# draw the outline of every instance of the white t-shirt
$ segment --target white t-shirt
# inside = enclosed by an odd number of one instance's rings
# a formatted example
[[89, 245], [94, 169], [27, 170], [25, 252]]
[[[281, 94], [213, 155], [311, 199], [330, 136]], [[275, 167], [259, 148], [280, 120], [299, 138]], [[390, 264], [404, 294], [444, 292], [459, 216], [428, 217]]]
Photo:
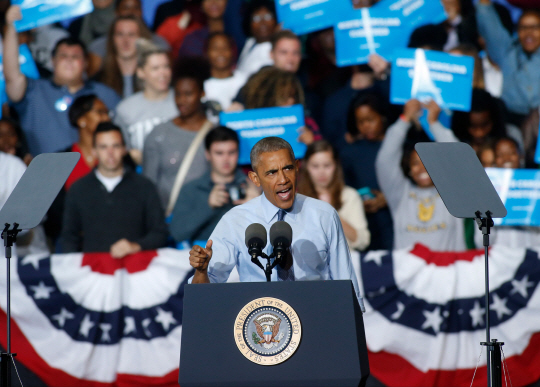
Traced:
[[26, 165], [18, 158], [12, 155], [0, 152], [0, 209], [3, 207], [9, 196], [24, 173], [26, 169]]
[[492, 65], [487, 57], [483, 57], [482, 61], [484, 76], [485, 86], [486, 90], [493, 96], [498, 98], [502, 95], [503, 81], [503, 75], [501, 70]]
[[232, 77], [222, 79], [216, 78], [210, 78], [204, 82], [204, 87], [206, 100], [219, 102], [223, 110], [227, 109], [231, 104], [233, 100], [246, 82], [247, 78], [241, 73], [235, 72]]
[[246, 78], [259, 71], [262, 67], [274, 64], [270, 56], [272, 46], [270, 42], [256, 43], [255, 38], [251, 37], [247, 39], [243, 49], [239, 57], [237, 65], [237, 71], [243, 74]]
[[104, 185], [106, 189], [109, 193], [113, 191], [123, 178], [123, 174], [118, 176], [112, 177], [107, 177], [103, 175], [96, 169], [95, 172], [97, 179]]
[[[18, 158], [12, 155], [0, 152], [0, 211], [4, 205], [17, 184], [24, 173], [26, 169], [26, 165]], [[49, 253], [43, 226], [39, 225], [32, 230], [32, 238], [30, 244], [23, 246], [18, 246], [16, 254], [20, 257], [30, 254], [42, 254]], [[30, 231], [24, 231], [18, 235], [22, 237]]]
[[164, 100], [152, 101], [146, 99], [143, 92], [138, 92], [120, 102], [117, 107], [114, 121], [122, 130], [124, 134], [125, 140], [129, 149], [136, 149], [142, 151], [145, 139], [155, 126], [173, 119], [179, 115], [174, 99], [174, 91], [171, 89]]

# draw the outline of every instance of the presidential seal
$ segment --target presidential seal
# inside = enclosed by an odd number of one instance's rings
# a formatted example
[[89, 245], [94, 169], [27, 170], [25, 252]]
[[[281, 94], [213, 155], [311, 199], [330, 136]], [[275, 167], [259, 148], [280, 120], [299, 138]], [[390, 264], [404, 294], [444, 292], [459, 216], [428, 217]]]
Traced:
[[239, 350], [248, 359], [260, 365], [275, 365], [283, 362], [292, 356], [298, 347], [301, 337], [301, 323], [294, 309], [286, 303], [278, 299], [268, 297], [264, 297], [252, 301], [243, 307], [236, 319], [234, 325], [234, 338]]

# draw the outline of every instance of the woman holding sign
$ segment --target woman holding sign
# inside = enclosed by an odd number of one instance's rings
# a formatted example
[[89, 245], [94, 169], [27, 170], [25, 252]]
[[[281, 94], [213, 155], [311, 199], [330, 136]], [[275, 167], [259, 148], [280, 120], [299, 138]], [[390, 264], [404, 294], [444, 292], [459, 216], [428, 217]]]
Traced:
[[[418, 119], [423, 105], [417, 100], [411, 100], [406, 103], [402, 115], [388, 130], [376, 159], [376, 171], [378, 180], [392, 214], [394, 225], [394, 249], [409, 248], [418, 242], [436, 251], [461, 251], [466, 249], [463, 221], [454, 217], [448, 212], [431, 179], [414, 148], [414, 144], [406, 143], [407, 135], [412, 125], [419, 127]], [[436, 138], [443, 141], [452, 141], [453, 135], [447, 135], [438, 120], [440, 109], [435, 103], [429, 103], [428, 108], [428, 121], [430, 125], [430, 129]]]

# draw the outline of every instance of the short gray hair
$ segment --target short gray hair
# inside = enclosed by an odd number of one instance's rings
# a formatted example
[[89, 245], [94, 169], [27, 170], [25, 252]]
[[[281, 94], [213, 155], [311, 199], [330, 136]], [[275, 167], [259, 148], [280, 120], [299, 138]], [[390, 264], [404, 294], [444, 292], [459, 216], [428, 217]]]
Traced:
[[281, 138], [277, 137], [266, 137], [257, 142], [252, 149], [250, 153], [250, 159], [252, 168], [255, 172], [261, 154], [268, 152], [275, 152], [280, 150], [285, 149], [290, 153], [291, 160], [295, 160], [294, 152], [290, 144], [286, 141]]

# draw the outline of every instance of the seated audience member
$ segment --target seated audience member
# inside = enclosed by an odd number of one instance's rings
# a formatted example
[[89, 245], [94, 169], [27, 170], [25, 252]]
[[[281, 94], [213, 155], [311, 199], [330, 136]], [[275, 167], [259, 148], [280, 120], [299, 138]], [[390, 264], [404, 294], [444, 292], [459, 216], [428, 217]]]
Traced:
[[493, 141], [488, 141], [479, 147], [476, 153], [483, 167], [486, 168], [495, 167], [495, 157], [494, 146]]
[[[490, 245], [499, 244], [514, 248], [530, 248], [540, 245], [540, 227], [524, 226], [496, 226], [491, 229], [490, 238]], [[507, 137], [502, 137], [494, 144], [495, 167], [500, 168], [518, 169], [523, 164], [521, 154], [518, 145], [514, 139]], [[483, 237], [481, 231], [476, 229], [474, 240], [477, 248], [483, 248]]]
[[[420, 243], [436, 251], [461, 251], [465, 249], [464, 225], [461, 219], [454, 218], [447, 210], [412, 144], [405, 144], [406, 138], [412, 123], [417, 123], [422, 106], [418, 100], [410, 100], [405, 105], [402, 116], [388, 129], [376, 159], [375, 165], [377, 177], [382, 191], [385, 196], [392, 215], [394, 228], [394, 249], [410, 248], [416, 243]], [[445, 141], [454, 135], [447, 136], [438, 120], [439, 111], [430, 104], [428, 108], [428, 121], [430, 125], [430, 129], [436, 138]], [[437, 130], [444, 132], [440, 135]]]
[[[298, 72], [302, 60], [301, 51], [301, 43], [297, 35], [288, 30], [281, 30], [274, 34], [271, 41], [272, 43], [272, 50], [270, 53], [271, 58], [274, 63], [273, 66], [278, 69], [295, 74]], [[228, 110], [229, 111], [234, 111], [243, 110], [245, 105], [244, 92], [243, 88], [241, 88], [233, 101], [234, 101]], [[264, 66], [259, 71], [265, 71], [268, 66]], [[255, 77], [259, 74], [256, 73], [251, 76]], [[240, 74], [237, 70], [235, 74]]]
[[495, 140], [505, 136], [509, 136], [515, 139], [520, 145], [520, 149], [523, 149], [523, 140], [522, 135], [519, 129], [513, 125], [504, 123], [503, 108], [502, 103], [490, 95], [487, 91], [479, 89], [473, 89], [471, 108], [471, 112], [463, 112], [457, 111], [453, 113], [452, 122], [452, 129], [458, 139], [471, 145], [475, 151], [488, 140]]
[[137, 43], [138, 39], [142, 38], [146, 39], [150, 38], [150, 34], [140, 19], [132, 16], [124, 16], [116, 18], [110, 29], [108, 36], [106, 53], [101, 70], [96, 75], [96, 79], [115, 90], [121, 97], [126, 98], [132, 95], [139, 90], [139, 86], [136, 81], [137, 57]]
[[26, 165], [29, 165], [32, 159], [32, 155], [28, 152], [28, 148], [24, 134], [19, 124], [13, 119], [4, 117], [0, 119], [0, 152], [2, 152], [13, 155], [23, 160]]
[[355, 66], [341, 67], [336, 67], [335, 42], [334, 32], [333, 28], [328, 28], [309, 35], [306, 44], [306, 62], [308, 77], [306, 89], [315, 93], [321, 101], [347, 84]]
[[110, 122], [109, 112], [105, 104], [94, 94], [78, 97], [72, 104], [68, 113], [71, 125], [78, 130], [79, 136], [79, 140], [64, 151], [81, 153], [80, 158], [65, 184], [65, 189], [68, 190], [74, 182], [90, 173], [97, 165], [93, 144], [93, 139], [94, 133], [98, 125], [102, 122]]
[[[107, 51], [107, 34], [96, 39], [88, 46], [89, 56], [88, 74], [91, 76], [98, 72], [102, 66], [103, 59], [106, 55]], [[120, 17], [129, 16], [134, 17], [142, 21], [144, 25], [144, 29], [148, 29], [144, 22], [142, 16], [142, 7], [141, 0], [117, 0], [115, 3], [115, 13], [116, 17]], [[152, 34], [151, 37], [152, 42], [157, 46], [168, 52], [170, 47], [166, 40], [158, 35]], [[146, 31], [145, 33], [140, 35], [147, 35]]]
[[373, 250], [392, 250], [393, 232], [392, 218], [384, 195], [380, 190], [375, 171], [375, 161], [383, 141], [388, 124], [387, 123], [388, 106], [383, 102], [382, 98], [375, 94], [365, 94], [357, 97], [350, 106], [348, 114], [348, 134], [351, 142], [341, 148], [340, 157], [342, 162], [346, 184], [361, 191], [365, 211], [371, 236], [371, 242], [368, 249]]
[[246, 202], [260, 194], [256, 187], [248, 180], [246, 175], [238, 168], [239, 144], [238, 136], [234, 130], [221, 126], [211, 130], [205, 138], [205, 154], [211, 169], [203, 176], [184, 185], [181, 190], [174, 208], [172, 220], [170, 226], [170, 233], [177, 242], [186, 241], [206, 241], [223, 215], [235, 206]]
[[172, 74], [168, 53], [149, 42], [139, 41], [138, 45], [137, 78], [144, 89], [125, 99], [118, 104], [114, 122], [122, 128], [130, 154], [138, 164], [142, 164], [142, 154], [145, 139], [155, 126], [172, 119], [178, 116], [178, 111], [174, 99], [174, 93], [170, 86]]
[[523, 12], [517, 24], [518, 38], [518, 44], [514, 42], [513, 38], [502, 24], [490, 0], [480, 0], [476, 7], [477, 20], [479, 33], [484, 37], [489, 55], [501, 69], [503, 74], [503, 84], [502, 99], [512, 115], [509, 119], [513, 124], [520, 125], [529, 111], [540, 106], [540, 89], [534, 85], [540, 84], [540, 11], [536, 9], [530, 9]]
[[80, 17], [76, 19], [69, 25], [68, 30], [71, 36], [76, 38], [83, 42], [85, 46], [89, 46], [93, 40], [106, 35], [109, 28], [115, 17], [115, 0], [92, 0], [94, 8], [92, 12]]
[[272, 48], [271, 39], [276, 29], [277, 23], [274, 5], [273, 1], [265, 0], [254, 0], [249, 3], [244, 18], [244, 29], [248, 38], [240, 54], [237, 65], [237, 71], [241, 72], [247, 77], [255, 73], [264, 66], [272, 65], [273, 63], [270, 53]]
[[163, 213], [155, 187], [149, 180], [125, 168], [122, 160], [127, 152], [120, 128], [110, 123], [100, 123], [94, 134], [94, 149], [98, 164], [94, 171], [76, 182], [67, 193], [64, 212], [62, 234], [62, 251], [65, 253], [81, 251], [86, 252], [108, 252], [117, 259], [142, 250], [156, 249], [164, 246], [168, 235]]
[[246, 77], [241, 73], [233, 70], [234, 61], [233, 56], [233, 41], [229, 36], [221, 32], [215, 32], [209, 35], [207, 43], [206, 55], [210, 65], [211, 78], [205, 81], [204, 86], [205, 96], [206, 100], [219, 102], [221, 110], [228, 109], [237, 94], [246, 81]]
[[274, 66], [282, 70], [297, 74], [300, 67], [302, 59], [302, 49], [301, 42], [298, 36], [289, 30], [280, 30], [274, 34], [271, 40], [272, 48], [270, 55]]
[[327, 141], [317, 141], [308, 146], [300, 173], [298, 188], [298, 193], [325, 201], [334, 207], [338, 213], [349, 248], [363, 250], [370, 244], [370, 233], [368, 229], [362, 201], [357, 191], [353, 188], [345, 185], [342, 168], [335, 151]]
[[538, 164], [535, 159], [536, 150], [538, 141], [538, 137], [540, 124], [540, 107], [532, 110], [521, 125], [520, 130], [523, 136], [524, 150], [524, 154], [525, 164], [526, 168], [538, 168]]
[[[15, 187], [26, 170], [26, 166], [21, 159], [13, 155], [0, 151], [0, 210], [2, 209]], [[22, 257], [28, 254], [50, 254], [49, 250], [47, 246], [43, 225], [39, 225], [31, 230], [21, 232], [17, 237], [16, 247], [18, 257]]]
[[[205, 158], [203, 140], [205, 135], [212, 127], [206, 116], [203, 104], [201, 100], [204, 96], [203, 81], [209, 77], [209, 70], [204, 61], [197, 60], [192, 58], [180, 63], [175, 72], [175, 77], [173, 84], [175, 95], [175, 102], [179, 112], [179, 116], [155, 127], [145, 140], [143, 154], [143, 174], [156, 184], [162, 206], [167, 209], [167, 215], [171, 212], [176, 200], [179, 191], [182, 183], [186, 183], [203, 175], [208, 169], [208, 164]], [[186, 173], [182, 172], [183, 178], [179, 175], [179, 170], [186, 159]], [[190, 158], [185, 158], [191, 148], [196, 153]], [[172, 190], [178, 180], [176, 191]]]
[[[41, 77], [50, 76], [53, 70], [52, 55], [52, 51], [59, 40], [69, 37], [69, 34], [66, 30], [55, 24], [47, 24], [28, 31], [28, 41], [27, 43], [33, 58], [38, 68]], [[23, 43], [19, 32], [19, 44]]]
[[156, 31], [159, 27], [168, 17], [180, 14], [184, 9], [186, 1], [184, 0], [169, 0], [157, 6], [152, 24], [152, 30]]
[[[300, 104], [304, 105], [305, 100], [303, 89], [298, 79], [293, 73], [276, 68], [272, 66], [268, 66], [252, 76], [241, 91], [246, 104], [245, 109], [252, 109], [270, 107], [285, 107]], [[298, 140], [308, 145], [314, 141], [321, 139], [317, 123], [310, 117], [306, 115], [305, 120], [306, 125], [303, 129]]]
[[85, 80], [86, 56], [86, 48], [80, 41], [69, 38], [60, 40], [53, 51], [53, 76], [49, 79], [29, 79], [21, 73], [18, 60], [19, 54], [18, 50], [17, 33], [13, 23], [21, 18], [20, 8], [16, 6], [11, 6], [6, 14], [6, 27], [4, 37], [3, 67], [6, 84], [6, 92], [11, 102], [15, 103], [15, 108], [21, 119], [21, 125], [25, 133], [30, 152], [33, 156], [46, 152], [55, 152], [66, 148], [77, 141], [77, 134], [69, 123], [67, 111], [73, 100], [82, 95], [95, 93], [110, 109], [114, 109], [119, 100], [118, 95], [105, 85], [92, 81]]
[[[202, 57], [205, 53], [205, 44], [210, 34], [217, 32], [225, 32], [224, 16], [227, 5], [227, 0], [203, 0], [201, 4], [201, 9], [206, 18], [206, 25], [187, 34], [183, 40], [178, 53], [179, 59], [191, 56]], [[232, 40], [234, 52], [236, 48]]]
[[187, 34], [203, 27], [204, 26], [204, 22], [200, 15], [192, 9], [183, 9], [180, 13], [167, 17], [157, 28], [155, 33], [165, 39], [169, 44], [171, 48], [171, 60], [176, 61], [179, 50]]
[[470, 44], [463, 43], [455, 47], [449, 51], [450, 54], [462, 56], [469, 56], [474, 59], [473, 76], [473, 82], [472, 84], [473, 88], [476, 88], [484, 90], [486, 85], [485, 84], [483, 65], [481, 60], [478, 54], [478, 50], [474, 45]]
[[444, 51], [449, 51], [462, 43], [477, 44], [477, 35], [475, 14], [473, 5], [471, 0], [441, 0], [448, 19], [441, 23], [437, 24], [429, 24], [419, 27], [413, 31], [410, 37], [409, 44], [410, 47], [419, 47], [424, 45], [429, 41], [431, 45], [435, 45]]
[[82, 155], [67, 180], [63, 188], [59, 193], [49, 209], [44, 224], [46, 233], [54, 245], [61, 232], [65, 198], [66, 193], [70, 188], [74, 182], [87, 175], [92, 172], [97, 165], [93, 144], [93, 135], [99, 123], [110, 121], [109, 111], [103, 102], [94, 94], [77, 97], [70, 108], [68, 114], [70, 122], [73, 128], [77, 130], [79, 134], [79, 140], [71, 146], [63, 150], [63, 152], [77, 152]]

